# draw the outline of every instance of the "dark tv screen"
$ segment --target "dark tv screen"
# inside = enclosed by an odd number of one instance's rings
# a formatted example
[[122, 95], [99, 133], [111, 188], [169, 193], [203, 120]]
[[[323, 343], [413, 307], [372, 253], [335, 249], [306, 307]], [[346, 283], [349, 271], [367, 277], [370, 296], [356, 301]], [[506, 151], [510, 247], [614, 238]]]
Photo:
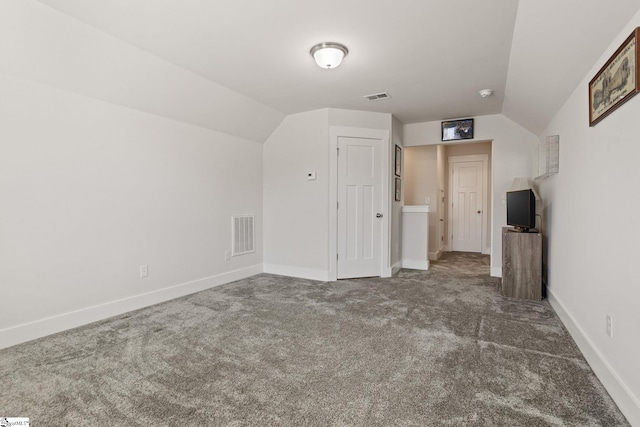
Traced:
[[529, 189], [523, 190], [507, 192], [507, 224], [526, 231], [535, 228], [535, 196], [532, 190]]

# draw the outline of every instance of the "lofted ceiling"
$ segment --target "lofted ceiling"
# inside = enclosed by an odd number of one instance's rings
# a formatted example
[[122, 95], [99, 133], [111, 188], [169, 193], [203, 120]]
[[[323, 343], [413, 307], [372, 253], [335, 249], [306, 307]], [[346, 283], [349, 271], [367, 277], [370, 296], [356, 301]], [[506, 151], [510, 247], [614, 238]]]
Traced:
[[[640, 9], [640, 0], [616, 0], [615, 5], [601, 0], [400, 0], [326, 0], [317, 4], [296, 0], [40, 0], [38, 1], [161, 58], [285, 114], [329, 107], [391, 113], [404, 123], [410, 123], [502, 113], [536, 134], [541, 132], [632, 15]], [[317, 67], [308, 52], [312, 45], [325, 41], [336, 41], [348, 46], [350, 52], [339, 69], [325, 70]], [[387, 91], [392, 97], [383, 101], [367, 101], [363, 96]], [[482, 99], [477, 92], [486, 88], [494, 89], [494, 96]]]

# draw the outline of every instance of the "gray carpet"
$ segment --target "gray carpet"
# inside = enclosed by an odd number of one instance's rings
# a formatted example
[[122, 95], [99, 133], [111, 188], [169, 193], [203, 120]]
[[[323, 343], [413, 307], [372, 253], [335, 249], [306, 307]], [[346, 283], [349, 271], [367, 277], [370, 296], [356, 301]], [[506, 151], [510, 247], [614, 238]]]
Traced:
[[0, 351], [0, 416], [29, 416], [32, 425], [104, 426], [108, 425], [281, 426], [627, 426], [626, 421], [590, 369], [567, 332], [547, 302], [531, 302], [502, 298], [496, 290], [496, 280], [489, 277], [488, 257], [470, 254], [449, 254], [428, 271], [404, 270], [394, 279], [362, 279], [323, 283], [264, 274]]

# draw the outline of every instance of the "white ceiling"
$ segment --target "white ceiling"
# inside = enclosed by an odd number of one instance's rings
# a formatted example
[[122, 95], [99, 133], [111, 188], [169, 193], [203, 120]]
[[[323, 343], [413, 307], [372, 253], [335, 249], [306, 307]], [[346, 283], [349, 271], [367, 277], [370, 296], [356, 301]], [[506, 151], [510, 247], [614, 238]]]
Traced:
[[[41, 2], [168, 61], [286, 114], [328, 107], [392, 113], [404, 123], [409, 123], [502, 113], [535, 133], [540, 133], [562, 104], [632, 15], [640, 9], [640, 0], [616, 0], [614, 4], [600, 0], [399, 0], [327, 0], [317, 3], [293, 0], [41, 0]], [[318, 69], [309, 53], [311, 46], [322, 41], [337, 41], [348, 46], [350, 53], [339, 68], [331, 70]], [[392, 98], [385, 101], [366, 101], [362, 96], [387, 91]], [[477, 92], [486, 88], [495, 89], [495, 96], [483, 99]]]

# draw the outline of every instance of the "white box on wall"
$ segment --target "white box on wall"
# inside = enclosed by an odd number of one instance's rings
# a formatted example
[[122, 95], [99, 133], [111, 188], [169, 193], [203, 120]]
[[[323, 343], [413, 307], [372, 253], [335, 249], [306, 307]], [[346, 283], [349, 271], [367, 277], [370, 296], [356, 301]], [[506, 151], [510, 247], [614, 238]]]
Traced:
[[545, 141], [539, 144], [536, 148], [533, 158], [533, 167], [535, 179], [542, 179], [559, 172], [559, 135], [551, 135], [545, 137]]

